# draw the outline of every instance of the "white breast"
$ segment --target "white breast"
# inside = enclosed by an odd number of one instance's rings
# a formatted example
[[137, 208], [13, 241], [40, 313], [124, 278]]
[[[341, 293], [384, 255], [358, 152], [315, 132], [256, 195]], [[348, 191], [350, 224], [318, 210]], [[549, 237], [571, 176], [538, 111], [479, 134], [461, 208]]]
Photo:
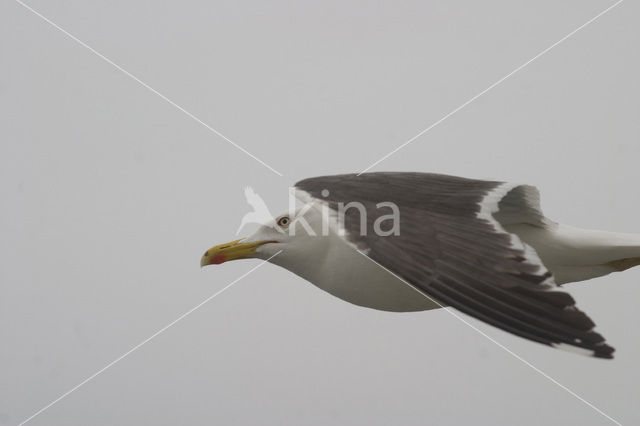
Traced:
[[328, 250], [324, 263], [324, 267], [307, 279], [320, 288], [335, 296], [357, 305], [382, 310], [399, 312], [418, 311], [439, 308], [440, 306], [362, 254], [346, 244], [341, 238], [335, 236], [331, 242], [331, 250]]
[[[427, 310], [442, 307], [359, 252], [336, 233], [335, 222], [327, 236], [300, 238], [290, 242], [289, 247], [284, 249], [281, 255], [275, 257], [270, 261], [283, 267], [309, 281], [321, 289], [343, 300], [357, 305], [386, 311], [403, 312]], [[315, 209], [305, 216], [313, 229], [317, 231], [321, 229], [321, 219], [319, 209]]]

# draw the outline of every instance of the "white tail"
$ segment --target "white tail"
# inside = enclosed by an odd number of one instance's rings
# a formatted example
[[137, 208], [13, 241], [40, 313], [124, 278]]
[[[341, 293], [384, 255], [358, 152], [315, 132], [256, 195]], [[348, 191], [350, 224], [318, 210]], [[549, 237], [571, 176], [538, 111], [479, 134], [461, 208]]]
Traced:
[[640, 265], [640, 235], [581, 229], [563, 224], [547, 223], [544, 227], [521, 223], [504, 226], [508, 231], [517, 235], [520, 239], [534, 248], [545, 265], [553, 274], [558, 284], [569, 282], [585, 280]]

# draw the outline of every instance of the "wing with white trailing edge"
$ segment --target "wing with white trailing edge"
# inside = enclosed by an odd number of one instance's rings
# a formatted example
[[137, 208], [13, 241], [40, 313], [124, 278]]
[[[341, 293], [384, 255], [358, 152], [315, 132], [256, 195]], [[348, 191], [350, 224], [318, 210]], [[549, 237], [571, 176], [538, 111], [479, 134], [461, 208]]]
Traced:
[[[373, 260], [396, 274], [427, 295], [470, 315], [504, 330], [531, 340], [557, 347], [570, 347], [582, 350], [596, 357], [611, 358], [614, 349], [606, 344], [604, 338], [594, 330], [594, 324], [588, 316], [577, 308], [571, 295], [559, 290], [552, 275], [544, 265], [533, 248], [521, 241], [517, 235], [505, 231], [500, 222], [518, 221], [543, 226], [546, 220], [540, 211], [537, 192], [533, 187], [423, 173], [368, 173], [360, 175], [342, 175], [312, 178], [296, 183], [297, 188], [326, 203], [335, 212], [345, 203], [360, 202], [366, 209], [366, 232], [361, 231], [361, 213], [357, 208], [344, 211], [345, 239], [363, 251]], [[400, 214], [400, 235], [379, 236], [373, 231], [376, 218], [388, 213], [376, 207], [384, 201], [397, 204]]]

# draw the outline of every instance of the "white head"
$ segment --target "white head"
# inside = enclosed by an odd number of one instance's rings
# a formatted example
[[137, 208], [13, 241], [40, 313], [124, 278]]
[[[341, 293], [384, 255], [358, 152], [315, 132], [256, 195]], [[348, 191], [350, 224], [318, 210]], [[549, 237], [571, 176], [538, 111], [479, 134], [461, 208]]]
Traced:
[[206, 251], [201, 260], [201, 267], [212, 264], [219, 264], [232, 260], [251, 258], [269, 259], [274, 256], [272, 262], [294, 271], [296, 266], [307, 265], [314, 262], [327, 244], [327, 239], [321, 230], [322, 220], [319, 209], [306, 207], [296, 210], [293, 214], [285, 213], [261, 225], [255, 233], [248, 237], [215, 246]]

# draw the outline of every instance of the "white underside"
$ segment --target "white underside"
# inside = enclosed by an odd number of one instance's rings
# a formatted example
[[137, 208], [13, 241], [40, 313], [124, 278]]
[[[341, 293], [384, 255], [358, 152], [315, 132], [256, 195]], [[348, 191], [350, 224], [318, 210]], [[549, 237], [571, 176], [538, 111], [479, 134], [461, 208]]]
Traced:
[[345, 243], [343, 239], [336, 236], [331, 238], [331, 248], [324, 259], [325, 266], [322, 274], [317, 274], [312, 281], [315, 285], [335, 296], [354, 304], [371, 308], [388, 311], [418, 311], [438, 308], [442, 306], [436, 303], [408, 284]]
[[358, 251], [335, 233], [331, 233], [328, 237], [320, 237], [316, 240], [317, 244], [311, 256], [277, 256], [270, 261], [293, 272], [334, 296], [353, 304], [379, 310], [399, 312], [420, 311], [442, 307]]

